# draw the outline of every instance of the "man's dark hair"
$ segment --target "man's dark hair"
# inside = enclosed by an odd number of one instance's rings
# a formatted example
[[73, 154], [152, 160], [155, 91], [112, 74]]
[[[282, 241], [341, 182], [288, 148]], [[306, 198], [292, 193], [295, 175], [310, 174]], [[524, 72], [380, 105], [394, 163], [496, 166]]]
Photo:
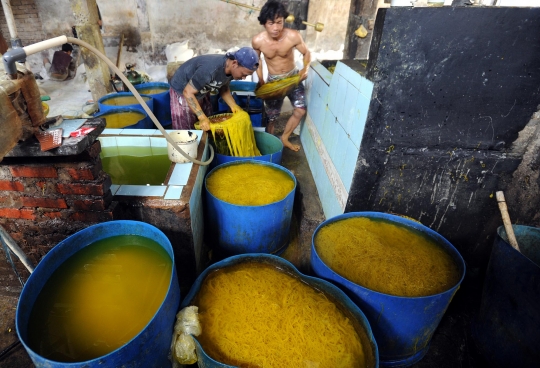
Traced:
[[71, 44], [67, 43], [66, 43], [62, 45], [62, 51], [67, 52], [73, 51], [73, 48]]
[[273, 21], [277, 18], [284, 17], [282, 18], [287, 18], [289, 14], [287, 10], [284, 5], [280, 2], [275, 0], [271, 0], [267, 2], [262, 8], [259, 15], [258, 19], [261, 25], [265, 25], [268, 20]]

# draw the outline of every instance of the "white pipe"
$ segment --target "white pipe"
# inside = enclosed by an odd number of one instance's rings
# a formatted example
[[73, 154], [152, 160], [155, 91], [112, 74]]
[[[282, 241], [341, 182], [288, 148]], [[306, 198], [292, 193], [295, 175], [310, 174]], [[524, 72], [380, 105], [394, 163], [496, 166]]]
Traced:
[[67, 41], [85, 47], [102, 59], [120, 78], [132, 93], [151, 119], [167, 141], [175, 149], [184, 157], [194, 163], [205, 166], [210, 164], [214, 157], [214, 153], [212, 145], [209, 145], [210, 151], [210, 159], [204, 162], [193, 158], [184, 152], [165, 130], [138, 92], [118, 68], [108, 58], [95, 48], [86, 42], [68, 36]]
[[43, 41], [23, 47], [23, 49], [25, 52], [27, 56], [42, 51], [46, 49], [51, 48], [62, 45], [68, 42], [67, 40], [67, 36], [60, 36], [54, 38]]
[[9, 0], [1, 0], [4, 11], [5, 16], [11, 39], [16, 39], [18, 38], [17, 31], [15, 24], [15, 22], [12, 10]]
[[75, 38], [63, 36], [60, 36], [55, 38], [43, 41], [18, 49], [10, 50], [3, 55], [4, 62], [6, 71], [10, 74], [16, 73], [16, 69], [10, 71], [16, 61], [22, 58], [49, 48], [67, 43], [73, 43], [85, 47], [105, 62], [120, 78], [128, 88], [132, 92], [134, 96], [163, 135], [167, 142], [183, 156], [193, 163], [205, 166], [210, 164], [214, 156], [213, 146], [209, 145], [210, 151], [210, 158], [206, 161], [202, 161], [195, 159], [184, 152], [172, 138], [168, 134], [144, 101], [138, 92], [118, 68], [103, 54], [91, 45], [86, 42]]
[[0, 237], [5, 243], [21, 261], [31, 274], [34, 270], [34, 266], [27, 256], [11, 237], [9, 235], [5, 229], [0, 225]]

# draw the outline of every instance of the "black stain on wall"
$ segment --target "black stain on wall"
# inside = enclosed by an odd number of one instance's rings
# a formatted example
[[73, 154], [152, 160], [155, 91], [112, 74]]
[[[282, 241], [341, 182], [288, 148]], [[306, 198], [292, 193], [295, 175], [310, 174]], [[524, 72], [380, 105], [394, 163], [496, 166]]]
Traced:
[[522, 158], [508, 150], [536, 110], [540, 100], [540, 9], [535, 8], [399, 8], [379, 9], [368, 64], [368, 77], [375, 84], [359, 156], [345, 212], [368, 210], [399, 213], [418, 219], [450, 240], [470, 264], [484, 266], [487, 262], [496, 227], [502, 224], [493, 192], [505, 189]]

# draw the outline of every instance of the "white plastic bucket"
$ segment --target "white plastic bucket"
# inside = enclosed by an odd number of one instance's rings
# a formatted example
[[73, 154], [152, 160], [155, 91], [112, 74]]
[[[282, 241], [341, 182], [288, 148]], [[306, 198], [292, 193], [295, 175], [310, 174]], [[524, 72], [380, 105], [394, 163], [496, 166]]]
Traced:
[[[185, 153], [191, 157], [196, 158], [197, 154], [198, 143], [198, 139], [197, 134], [191, 131], [187, 130], [178, 131], [170, 132], [169, 135], [173, 140]], [[171, 161], [177, 163], [185, 163], [190, 161], [186, 158], [179, 152], [169, 143], [167, 143], [168, 149], [168, 156]]]

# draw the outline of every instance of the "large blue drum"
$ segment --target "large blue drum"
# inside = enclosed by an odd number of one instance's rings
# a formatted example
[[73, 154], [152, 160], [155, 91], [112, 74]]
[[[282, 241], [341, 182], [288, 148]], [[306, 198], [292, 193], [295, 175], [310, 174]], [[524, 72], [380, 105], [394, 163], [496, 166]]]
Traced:
[[215, 157], [212, 163], [213, 167], [224, 163], [236, 161], [256, 160], [274, 163], [274, 164], [281, 165], [283, 145], [280, 139], [271, 134], [264, 132], [254, 131], [254, 135], [257, 147], [262, 155], [260, 156], [241, 157], [224, 155], [216, 152]]
[[[248, 253], [260, 253], [279, 254], [283, 252], [289, 243], [289, 235], [296, 185], [296, 179], [290, 171], [278, 165], [269, 162], [250, 160], [248, 161], [234, 161], [219, 165], [210, 171], [205, 180], [206, 197], [207, 203], [208, 229], [211, 238], [216, 244], [221, 255], [227, 256]], [[290, 193], [282, 200], [265, 205], [255, 206], [239, 205], [226, 202], [216, 197], [207, 190], [207, 179], [221, 169], [233, 165], [242, 165], [246, 163], [273, 167], [286, 173], [294, 182], [294, 186]], [[257, 188], [245, 188], [256, 193]]]
[[[120, 108], [131, 108], [140, 110], [147, 114], [142, 106], [131, 92], [120, 92], [108, 94], [100, 98], [98, 101], [99, 112], [104, 113], [108, 111]], [[144, 95], [140, 95], [146, 103], [150, 110], [153, 112], [154, 106], [154, 100], [152, 96]], [[145, 120], [144, 119], [144, 124], [149, 125], [153, 129], [155, 129], [153, 121], [147, 116]]]
[[[95, 114], [94, 117], [99, 117], [105, 119], [107, 129], [154, 129], [154, 124], [148, 117], [147, 113], [144, 111], [136, 108], [128, 107], [111, 109]], [[110, 124], [110, 121], [114, 121], [114, 124]]]
[[141, 94], [150, 96], [154, 99], [153, 106], [153, 111], [156, 117], [160, 123], [164, 126], [168, 126], [172, 124], [170, 100], [170, 84], [163, 82], [149, 82], [133, 86]]
[[[208, 267], [196, 280], [185, 299], [182, 302], [181, 309], [188, 306], [192, 305], [193, 301], [200, 289], [207, 275], [216, 270], [225, 268], [246, 262], [259, 262], [274, 265], [285, 272], [300, 278], [303, 282], [316, 289], [321, 291], [331, 298], [341, 308], [350, 312], [352, 317], [356, 320], [354, 324], [358, 325], [357, 332], [361, 340], [366, 361], [366, 368], [375, 368], [379, 366], [379, 360], [377, 344], [374, 338], [368, 321], [360, 309], [338, 288], [330, 283], [318, 278], [304, 275], [297, 270], [292, 264], [280, 257], [266, 254], [245, 254], [227, 258]], [[200, 344], [195, 338], [198, 361], [197, 363], [199, 368], [233, 368], [232, 366], [218, 362], [210, 357], [206, 353]]]
[[[379, 348], [380, 362], [381, 367], [404, 367], [412, 365], [422, 359], [428, 350], [430, 341], [449, 304], [460, 285], [465, 274], [465, 264], [459, 252], [441, 235], [419, 223], [399, 216], [375, 212], [353, 212], [337, 216], [325, 221], [318, 226], [313, 235], [311, 254], [311, 265], [315, 274], [340, 286], [360, 308], [365, 314], [370, 324]], [[401, 225], [421, 233], [429, 238], [446, 251], [454, 261], [461, 275], [459, 282], [451, 288], [441, 293], [423, 297], [403, 297], [386, 294], [374, 291], [354, 283], [336, 273], [320, 259], [315, 247], [315, 237], [321, 228], [331, 223], [352, 217], [365, 217], [373, 219], [378, 219]]]
[[[141, 222], [124, 220], [107, 222], [92, 226], [78, 232], [61, 242], [56, 246], [43, 258], [29, 278], [22, 291], [16, 311], [16, 327], [18, 336], [36, 367], [42, 368], [138, 367], [142, 368], [171, 366], [168, 356], [175, 318], [180, 300], [180, 292], [174, 259], [173, 249], [169, 240], [160, 230], [151, 225]], [[103, 356], [82, 362], [68, 363], [54, 361], [44, 358], [31, 349], [28, 344], [28, 325], [33, 306], [45, 284], [56, 270], [69, 258], [80, 250], [97, 241], [120, 235], [137, 235], [151, 239], [160, 244], [172, 259], [172, 273], [169, 282], [169, 289], [161, 305], [152, 319], [135, 337], [119, 348]]]
[[498, 227], [485, 277], [480, 310], [477, 317], [473, 324], [473, 337], [481, 353], [492, 366], [501, 368], [514, 366], [526, 368], [539, 367], [540, 361], [540, 228], [521, 225], [512, 225], [520, 250], [519, 252], [509, 244], [504, 226]]

